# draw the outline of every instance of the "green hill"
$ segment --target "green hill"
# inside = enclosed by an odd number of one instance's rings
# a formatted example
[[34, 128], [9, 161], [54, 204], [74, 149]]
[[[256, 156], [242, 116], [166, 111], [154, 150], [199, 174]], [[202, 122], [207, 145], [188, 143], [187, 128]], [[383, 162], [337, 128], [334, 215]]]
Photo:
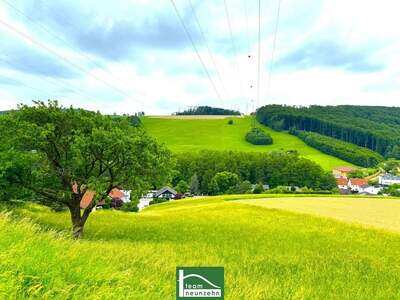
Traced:
[[[260, 126], [266, 132], [270, 134], [273, 139], [273, 145], [253, 145], [245, 141], [245, 136], [251, 127], [252, 117], [210, 118], [206, 119], [186, 118], [157, 118], [147, 117], [142, 119], [145, 129], [153, 136], [157, 138], [160, 142], [164, 142], [172, 151], [177, 152], [196, 151], [204, 149], [213, 150], [257, 151], [290, 150], [296, 150], [302, 156], [316, 162], [328, 171], [339, 166], [351, 166], [351, 164], [335, 157], [325, 154], [307, 145], [298, 138], [285, 132], [278, 132], [261, 125]], [[233, 125], [228, 125], [228, 119], [234, 120]]]
[[[67, 235], [70, 224], [68, 212], [56, 213], [39, 206], [31, 206], [13, 213], [12, 217], [8, 214], [0, 213], [0, 299], [173, 299], [175, 294], [175, 266], [225, 266], [225, 299], [394, 299], [399, 297], [398, 282], [400, 275], [400, 235], [379, 230], [372, 230], [323, 218], [263, 208], [258, 200], [252, 205], [238, 201], [225, 201], [219, 196], [203, 199], [175, 201], [151, 207], [138, 214], [107, 210], [94, 212], [88, 221], [85, 239], [81, 241], [71, 240]], [[386, 209], [386, 216], [391, 215], [395, 225], [398, 211], [388, 199], [373, 199], [369, 211]], [[362, 214], [363, 203], [359, 202], [359, 209], [346, 209], [346, 214], [353, 212], [352, 220], [357, 221]], [[326, 213], [325, 199], [313, 199], [309, 205], [318, 206]], [[343, 212], [343, 206], [352, 203], [351, 199], [342, 199], [342, 205], [337, 204], [335, 213]], [[282, 201], [272, 201], [277, 206]]]

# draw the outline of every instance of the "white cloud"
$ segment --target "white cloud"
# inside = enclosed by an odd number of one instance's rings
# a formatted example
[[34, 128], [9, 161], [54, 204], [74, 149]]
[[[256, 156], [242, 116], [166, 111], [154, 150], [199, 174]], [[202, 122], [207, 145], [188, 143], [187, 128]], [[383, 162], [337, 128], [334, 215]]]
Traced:
[[[185, 36], [172, 7], [169, 2], [142, 0], [119, 0], [111, 2], [87, 1], [57, 1], [43, 5], [37, 2], [19, 0], [14, 3], [22, 10], [30, 4], [35, 8], [38, 22], [58, 35], [62, 40], [56, 39], [24, 18], [3, 3], [0, 7], [0, 17], [88, 71], [84, 73], [69, 65], [79, 75], [68, 79], [29, 73], [29, 67], [18, 71], [0, 61], [0, 75], [19, 80], [24, 85], [16, 86], [0, 80], [0, 110], [15, 107], [17, 98], [26, 103], [33, 99], [58, 98], [65, 106], [72, 105], [109, 113], [133, 113], [142, 109], [148, 114], [167, 114], [188, 106], [205, 104], [230, 108], [240, 108], [243, 112], [257, 96], [257, 46], [258, 16], [257, 1], [247, 1], [247, 26], [246, 22], [244, 0], [227, 0], [238, 56], [233, 55], [223, 2], [192, 0], [209, 43], [224, 86], [224, 91], [207, 49], [200, 39], [200, 34], [191, 14], [187, 1], [176, 0], [179, 9], [196, 41], [196, 45], [223, 100], [219, 101], [192, 48]], [[310, 63], [305, 66], [297, 65], [293, 61], [291, 68], [285, 70], [274, 67], [271, 79], [270, 98], [266, 99], [269, 68], [278, 0], [262, 2], [262, 20], [260, 105], [272, 102], [298, 105], [321, 104], [399, 105], [400, 33], [397, 26], [400, 7], [399, 1], [321, 0], [282, 1], [280, 23], [276, 45], [275, 62], [306, 47], [328, 41], [344, 50], [342, 55], [360, 56], [360, 61], [381, 66], [375, 69], [354, 71], [345, 68], [339, 59], [325, 64], [320, 61], [330, 56], [308, 57]], [[46, 64], [52, 58], [65, 65], [60, 59], [31, 43], [22, 40], [0, 25], [1, 44], [0, 58], [7, 61], [6, 49], [24, 46], [25, 54], [37, 51], [43, 54], [39, 58]], [[109, 43], [94, 39], [83, 47], [78, 38], [80, 31], [97, 28], [96, 34], [101, 35], [111, 31], [118, 24], [123, 24], [121, 32], [114, 32], [113, 41]], [[126, 36], [130, 28], [138, 28], [143, 43], [136, 43], [132, 36]], [[101, 51], [106, 51], [109, 57], [115, 47], [125, 57], [116, 59], [101, 56]], [[66, 24], [73, 24], [61, 30], [55, 23], [61, 14]], [[73, 20], [68, 19], [69, 13], [83, 11]], [[27, 55], [20, 55], [19, 62], [27, 66]], [[151, 36], [164, 40], [152, 41], [143, 39]], [[57, 7], [62, 7], [69, 11], [56, 11]], [[117, 35], [125, 47], [119, 47]], [[52, 11], [57, 14], [57, 18], [52, 19]], [[157, 29], [162, 31], [152, 36]], [[88, 15], [89, 19], [78, 19]], [[89, 48], [98, 52], [89, 52]]]

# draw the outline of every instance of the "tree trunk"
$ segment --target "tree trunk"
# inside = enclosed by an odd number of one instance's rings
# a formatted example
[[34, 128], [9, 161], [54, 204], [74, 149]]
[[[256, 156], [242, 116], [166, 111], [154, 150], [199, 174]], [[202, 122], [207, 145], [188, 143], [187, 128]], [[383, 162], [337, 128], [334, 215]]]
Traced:
[[72, 226], [72, 233], [74, 238], [78, 239], [82, 238], [83, 234], [84, 223], [81, 216], [81, 211], [79, 203], [78, 205], [69, 208], [70, 210]]

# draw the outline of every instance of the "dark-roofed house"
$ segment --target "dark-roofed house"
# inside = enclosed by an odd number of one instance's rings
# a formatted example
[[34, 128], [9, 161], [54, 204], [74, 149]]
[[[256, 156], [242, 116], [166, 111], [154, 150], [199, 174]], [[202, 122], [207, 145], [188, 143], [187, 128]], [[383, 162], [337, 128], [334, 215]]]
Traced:
[[390, 174], [387, 174], [379, 176], [379, 184], [385, 186], [389, 186], [395, 184], [400, 184], [400, 176], [395, 176]]
[[177, 196], [177, 191], [168, 186], [161, 188], [155, 195], [155, 198], [166, 199], [175, 199], [176, 194]]

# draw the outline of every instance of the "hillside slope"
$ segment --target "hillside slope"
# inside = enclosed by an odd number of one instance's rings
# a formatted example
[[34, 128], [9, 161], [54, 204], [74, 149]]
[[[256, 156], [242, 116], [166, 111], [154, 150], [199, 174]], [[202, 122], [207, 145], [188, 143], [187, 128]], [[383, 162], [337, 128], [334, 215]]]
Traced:
[[203, 149], [216, 150], [253, 151], [296, 150], [302, 156], [316, 162], [321, 165], [324, 169], [329, 170], [339, 166], [351, 166], [351, 164], [342, 160], [323, 153], [307, 145], [298, 138], [287, 133], [283, 132], [278, 132], [261, 125], [263, 129], [273, 137], [273, 145], [252, 145], [245, 141], [245, 135], [250, 128], [252, 119], [248, 117], [229, 118], [234, 120], [234, 125], [228, 125], [228, 119], [191, 119], [157, 118], [146, 118], [142, 119], [145, 128], [149, 133], [160, 141], [165, 143], [171, 150], [175, 152], [198, 151]]
[[[53, 230], [68, 230], [70, 221], [67, 212], [55, 213], [39, 206], [28, 207], [18, 213], [22, 216], [28, 217], [35, 221], [15, 221], [0, 212], [0, 299], [173, 299], [175, 292], [175, 266], [225, 266], [226, 299], [394, 299], [399, 297], [398, 282], [400, 275], [400, 235], [376, 230], [369, 230], [326, 219], [264, 208], [232, 201], [223, 201], [223, 197], [205, 199], [185, 200], [153, 206], [138, 214], [113, 211], [95, 211], [88, 221], [85, 241], [74, 241]], [[378, 205], [385, 201], [375, 200]]]

